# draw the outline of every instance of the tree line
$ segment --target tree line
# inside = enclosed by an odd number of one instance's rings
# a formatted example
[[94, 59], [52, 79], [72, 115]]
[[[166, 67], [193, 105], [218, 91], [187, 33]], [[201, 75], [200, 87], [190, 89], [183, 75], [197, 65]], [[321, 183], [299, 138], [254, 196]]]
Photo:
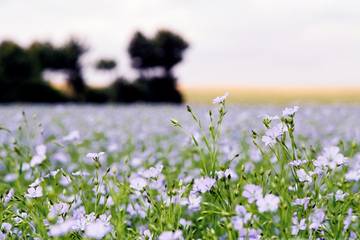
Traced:
[[[180, 35], [167, 30], [160, 30], [153, 37], [149, 38], [140, 32], [136, 32], [131, 39], [128, 48], [131, 65], [138, 73], [138, 78], [130, 80], [123, 76], [116, 76], [111, 86], [99, 89], [92, 88], [86, 84], [83, 74], [83, 67], [81, 61], [82, 57], [89, 49], [81, 42], [73, 38], [59, 47], [49, 42], [34, 42], [27, 47], [23, 47], [12, 41], [7, 40], [0, 43], [0, 102], [93, 102], [99, 103], [108, 102], [122, 102], [126, 103], [139, 102], [164, 102], [181, 103], [183, 98], [177, 87], [177, 79], [173, 71], [174, 67], [183, 60], [184, 54], [189, 45]], [[43, 78], [46, 71], [60, 72], [66, 75], [66, 84], [70, 94], [56, 89]], [[97, 61], [94, 68], [103, 71], [111, 71], [117, 67], [117, 61], [103, 58]]]

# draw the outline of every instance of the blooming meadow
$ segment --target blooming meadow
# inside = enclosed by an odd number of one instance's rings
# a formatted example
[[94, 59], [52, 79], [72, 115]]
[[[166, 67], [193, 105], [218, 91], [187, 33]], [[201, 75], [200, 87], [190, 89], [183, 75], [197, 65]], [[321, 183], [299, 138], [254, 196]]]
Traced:
[[270, 106], [249, 107], [245, 106], [226, 106], [227, 95], [213, 99], [213, 105], [192, 107], [174, 106], [81, 106], [59, 106], [55, 107], [39, 106], [3, 106], [0, 110], [0, 239], [154, 239], [167, 240], [188, 239], [358, 239], [360, 235], [360, 196], [359, 192], [360, 168], [360, 142], [359, 108], [355, 106], [306, 106], [281, 109]]

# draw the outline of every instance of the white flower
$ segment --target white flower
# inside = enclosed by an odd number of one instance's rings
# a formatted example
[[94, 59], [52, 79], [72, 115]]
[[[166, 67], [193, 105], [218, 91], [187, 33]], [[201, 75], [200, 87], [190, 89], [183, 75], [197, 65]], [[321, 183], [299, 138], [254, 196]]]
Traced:
[[45, 156], [35, 155], [34, 155], [31, 160], [30, 162], [30, 166], [33, 167], [42, 163], [46, 158]]
[[195, 192], [199, 192], [204, 193], [211, 190], [211, 189], [216, 182], [216, 180], [209, 177], [202, 177], [194, 180], [194, 183], [192, 191]]
[[237, 174], [231, 169], [229, 168], [225, 170], [224, 175], [226, 178], [230, 178], [236, 180], [238, 178]]
[[224, 173], [224, 171], [219, 170], [221, 171], [216, 171], [216, 175], [218, 179], [220, 179], [225, 178]]
[[289, 165], [295, 167], [297, 167], [305, 164], [309, 161], [305, 160], [294, 160], [290, 162], [289, 161]]
[[60, 179], [59, 180], [59, 184], [65, 187], [70, 185], [72, 181], [70, 177], [66, 175], [61, 175]]
[[128, 204], [126, 211], [127, 209], [128, 214], [131, 216], [140, 216], [141, 218], [145, 218], [146, 216], [146, 210], [147, 210], [145, 206], [144, 207], [138, 204], [138, 203]]
[[183, 218], [182, 217], [179, 221], [180, 224], [184, 227], [190, 226], [192, 223], [192, 222], [187, 220]]
[[250, 221], [251, 215], [251, 214], [247, 212], [246, 208], [245, 207], [241, 205], [237, 205], [235, 208], [235, 211], [237, 215], [238, 216], [240, 217], [245, 220], [244, 221], [246, 224], [249, 219]]
[[104, 153], [106, 152], [91, 153], [93, 152], [89, 153], [86, 155], [87, 158], [92, 159], [98, 159], [106, 154]]
[[350, 240], [357, 240], [358, 238], [357, 234], [355, 232], [351, 231], [350, 230], [349, 239]]
[[49, 176], [49, 177], [52, 176], [50, 177], [55, 177], [60, 171], [60, 169], [58, 169], [50, 171]]
[[12, 225], [9, 223], [5, 222], [1, 224], [1, 229], [0, 230], [5, 232], [6, 233], [10, 233], [11, 231]]
[[110, 225], [111, 215], [101, 214], [98, 219], [100, 221], [104, 223], [105, 224]]
[[25, 172], [29, 170], [31, 168], [30, 164], [25, 162], [26, 163], [23, 163], [22, 167], [21, 165], [21, 170]]
[[236, 214], [245, 220], [244, 222], [246, 223], [249, 219], [250, 221], [251, 215], [251, 214], [247, 212], [246, 208], [244, 206], [240, 205], [236, 205], [235, 210]]
[[63, 141], [66, 142], [72, 142], [76, 141], [80, 139], [80, 135], [79, 131], [75, 130], [73, 131], [72, 131], [67, 135], [62, 138]]
[[308, 197], [303, 198], [296, 199], [292, 202], [292, 206], [293, 205], [303, 206], [306, 209], [310, 201], [310, 198]]
[[344, 198], [349, 194], [345, 192], [345, 193], [341, 190], [337, 190], [335, 194], [335, 197], [336, 201], [343, 201], [344, 199]]
[[280, 123], [266, 130], [265, 134], [262, 138], [262, 140], [266, 146], [273, 145], [276, 143], [276, 139], [285, 133], [288, 130], [282, 125], [284, 124]]
[[270, 121], [277, 120], [279, 119], [279, 116], [276, 115], [272, 116], [271, 116], [267, 114], [262, 114], [258, 117], [264, 118], [262, 119]]
[[37, 187], [32, 187], [28, 188], [27, 192], [28, 193], [24, 195], [28, 198], [38, 198], [43, 196], [42, 187], [40, 186], [35, 186]]
[[68, 212], [70, 206], [66, 203], [61, 202], [56, 204], [52, 205], [49, 212], [49, 217], [51, 218], [64, 214]]
[[360, 179], [360, 169], [352, 169], [348, 171], [345, 176], [346, 181], [359, 181]]
[[38, 186], [43, 182], [43, 178], [37, 178], [34, 182], [29, 185], [29, 187], [34, 187]]
[[152, 240], [153, 239], [153, 235], [151, 233], [149, 229], [145, 229], [142, 233], [141, 240], [146, 240], [144, 239], [148, 240]]
[[147, 180], [139, 176], [132, 174], [130, 177], [129, 181], [130, 183], [130, 187], [138, 191], [144, 190], [142, 189], [145, 188], [148, 184]]
[[224, 171], [216, 171], [216, 174], [219, 180], [220, 179], [224, 178], [236, 180], [238, 178], [237, 174], [231, 169], [229, 168]]
[[91, 238], [97, 239], [101, 239], [112, 230], [112, 227], [108, 224], [104, 223], [103, 221], [97, 220], [96, 221], [87, 225], [85, 229], [85, 236]]
[[80, 207], [73, 210], [73, 212], [72, 216], [75, 221], [76, 219], [76, 223], [73, 228], [75, 230], [83, 230], [85, 229], [86, 215], [85, 208], [82, 206], [80, 206]]
[[296, 173], [298, 177], [300, 182], [307, 182], [311, 183], [312, 181], [312, 177], [308, 174], [306, 173], [304, 169], [300, 169], [296, 171]]
[[173, 232], [171, 231], [166, 231], [160, 234], [159, 239], [160, 240], [182, 240], [183, 238], [182, 232], [179, 230], [177, 230]]
[[291, 186], [292, 185], [288, 186], [288, 190], [291, 191], [297, 191], [298, 188], [297, 185]]
[[213, 99], [213, 104], [219, 104], [224, 102], [228, 96], [229, 94], [226, 92], [223, 96], [215, 97], [217, 98]]
[[348, 163], [349, 168], [345, 176], [346, 181], [360, 181], [360, 154], [356, 154], [354, 158], [351, 159]]
[[6, 205], [10, 202], [13, 197], [15, 192], [13, 188], [11, 188], [5, 196], [3, 200], [3, 203]]
[[237, 205], [235, 209], [237, 215], [236, 216], [232, 218], [232, 223], [235, 229], [239, 231], [243, 228], [243, 227], [251, 218], [251, 213], [247, 212], [247, 211], [244, 206], [238, 205]]
[[76, 224], [76, 220], [74, 219], [68, 219], [63, 222], [58, 224], [52, 225], [49, 228], [49, 232], [48, 234], [53, 237], [57, 237], [65, 235], [75, 230], [74, 227]]
[[4, 223], [1, 224], [0, 231], [0, 240], [4, 240], [7, 239], [7, 235], [12, 233], [11, 232], [12, 225], [9, 223], [4, 222]]
[[155, 178], [150, 178], [149, 181], [149, 187], [150, 189], [154, 189], [158, 190], [165, 189], [165, 177], [161, 174], [160, 174]]
[[325, 212], [324, 210], [319, 208], [315, 208], [313, 212], [310, 216], [309, 218], [310, 224], [309, 228], [317, 230], [322, 224], [325, 219]]
[[15, 223], [19, 224], [20, 223], [24, 221], [22, 220], [25, 220], [28, 216], [29, 215], [25, 212], [20, 212], [18, 209], [16, 213], [17, 216], [13, 218]]
[[259, 212], [267, 212], [265, 211], [275, 212], [278, 208], [280, 201], [279, 197], [276, 196], [272, 194], [268, 194], [263, 198], [261, 198], [257, 199], [256, 204], [258, 208]]
[[343, 230], [346, 231], [349, 227], [351, 224], [354, 219], [355, 221], [357, 217], [355, 216], [353, 216], [353, 212], [352, 208], [349, 208], [348, 210], [348, 214], [344, 220], [344, 225]]
[[263, 194], [262, 193], [262, 188], [259, 186], [252, 184], [248, 184], [244, 186], [244, 190], [242, 194], [243, 197], [247, 198], [249, 203], [253, 203], [254, 202], [258, 199], [262, 198]]
[[40, 145], [36, 146], [35, 151], [36, 153], [32, 158], [30, 162], [30, 166], [33, 167], [42, 163], [46, 158], [46, 146], [42, 144], [43, 145]]
[[163, 168], [163, 165], [157, 165], [156, 167], [152, 167], [148, 169], [144, 170], [141, 173], [140, 171], [140, 175], [144, 177], [145, 178], [149, 179], [150, 178], [155, 178], [159, 176], [160, 175]]
[[109, 207], [114, 205], [114, 202], [111, 196], [108, 196], [106, 199], [106, 196], [102, 195], [100, 198], [99, 204], [108, 206]]
[[295, 114], [299, 109], [299, 107], [297, 106], [295, 106], [291, 108], [285, 108], [282, 113], [282, 116], [290, 116]]
[[238, 216], [233, 216], [235, 217], [232, 217], [231, 221], [234, 229], [238, 230], [236, 231], [241, 231], [243, 229], [245, 222], [244, 224], [244, 219], [242, 219], [242, 218]]
[[202, 200], [202, 197], [200, 195], [194, 194], [190, 194], [188, 197], [187, 202], [188, 206], [191, 211], [196, 211], [200, 209], [200, 205]]
[[301, 219], [299, 223], [297, 216], [293, 216], [292, 221], [291, 234], [293, 235], [297, 235], [300, 230], [305, 230], [306, 228], [306, 221], [305, 219]]
[[260, 230], [257, 230], [252, 228], [248, 229], [244, 228], [241, 228], [237, 231], [239, 232], [239, 236], [238, 240], [260, 240], [261, 238], [261, 234]]
[[81, 170], [74, 172], [72, 172], [73, 177], [74, 176], [80, 176], [85, 177], [91, 175], [86, 171], [81, 171], [83, 170], [79, 171]]
[[16, 180], [17, 180], [18, 176], [16, 173], [10, 173], [6, 175], [5, 174], [4, 181], [7, 182], [12, 182]]
[[315, 167], [320, 168], [328, 167], [331, 169], [335, 169], [337, 165], [342, 165], [346, 162], [346, 158], [339, 152], [340, 150], [338, 147], [332, 146], [333, 147], [329, 147], [325, 148], [321, 156], [318, 157], [313, 163]]

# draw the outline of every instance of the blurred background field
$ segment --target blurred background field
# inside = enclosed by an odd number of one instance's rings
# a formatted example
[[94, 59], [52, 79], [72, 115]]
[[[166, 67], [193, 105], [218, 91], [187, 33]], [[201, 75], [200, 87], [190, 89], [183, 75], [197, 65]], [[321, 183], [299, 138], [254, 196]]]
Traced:
[[328, 104], [334, 103], [355, 104], [360, 104], [360, 87], [339, 87], [318, 87], [310, 88], [300, 87], [296, 88], [292, 87], [229, 87], [207, 88], [200, 87], [186, 88], [183, 89], [186, 101], [190, 103], [198, 103], [202, 104], [209, 103], [209, 99], [211, 99], [215, 96], [220, 96], [225, 92], [229, 92], [228, 102], [234, 104], [272, 104], [303, 103]]

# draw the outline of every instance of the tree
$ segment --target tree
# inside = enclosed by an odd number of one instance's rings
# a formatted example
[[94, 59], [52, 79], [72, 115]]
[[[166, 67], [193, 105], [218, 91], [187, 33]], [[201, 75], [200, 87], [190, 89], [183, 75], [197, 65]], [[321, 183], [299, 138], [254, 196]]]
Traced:
[[97, 61], [95, 65], [95, 68], [99, 70], [105, 70], [109, 71], [115, 69], [117, 65], [116, 61], [111, 59], [101, 59]]
[[128, 50], [132, 62], [132, 66], [139, 71], [141, 77], [144, 77], [146, 71], [151, 73], [151, 69], [157, 68], [161, 68], [165, 74], [165, 75], [170, 76], [172, 75], [172, 70], [174, 66], [182, 61], [184, 52], [189, 46], [187, 42], [179, 35], [166, 30], [162, 30], [156, 33], [154, 38], [150, 39], [146, 38], [142, 33], [136, 32], [130, 42]]
[[161, 30], [152, 38], [148, 38], [139, 32], [136, 32], [130, 42], [128, 50], [132, 62], [132, 66], [139, 72], [140, 77], [135, 82], [134, 86], [140, 86], [140, 91], [144, 101], [159, 102], [170, 102], [179, 103], [182, 101], [182, 97], [176, 86], [176, 77], [174, 76], [172, 71], [175, 66], [183, 60], [183, 55], [185, 51], [189, 46], [187, 42], [179, 35], [166, 30]]
[[132, 64], [132, 67], [139, 71], [141, 77], [145, 77], [146, 71], [159, 65], [159, 50], [151, 39], [146, 38], [141, 32], [136, 32], [130, 42], [128, 49]]
[[58, 58], [58, 52], [56, 48], [51, 43], [47, 42], [33, 42], [28, 49], [28, 51], [32, 57], [32, 58], [37, 60], [39, 64], [40, 71], [43, 71], [47, 69], [56, 70], [57, 70], [61, 68]]
[[159, 50], [159, 62], [158, 64], [165, 69], [165, 73], [168, 77], [172, 75], [172, 70], [174, 66], [182, 61], [184, 52], [189, 46], [187, 42], [180, 36], [176, 34], [166, 30], [160, 30], [156, 35], [153, 41], [156, 46]]
[[14, 85], [20, 83], [20, 82], [36, 80], [37, 76], [36, 77], [37, 69], [37, 63], [31, 57], [27, 52], [27, 51], [15, 43], [11, 41], [5, 41], [0, 44], [0, 82]]
[[65, 71], [68, 75], [68, 82], [75, 94], [78, 98], [82, 98], [86, 88], [85, 82], [83, 78], [81, 62], [80, 62], [82, 55], [88, 50], [82, 43], [75, 39], [71, 39], [66, 43], [59, 47], [54, 46], [50, 43], [46, 42], [45, 43], [35, 42], [30, 46], [29, 51], [33, 57], [37, 59], [39, 63], [42, 72], [46, 70], [61, 71]]
[[15, 101], [26, 102], [63, 102], [67, 100], [65, 96], [53, 88], [42, 79], [42, 62], [46, 62], [45, 60], [41, 61], [39, 55], [35, 54], [36, 50], [40, 49], [38, 44], [33, 44], [31, 48], [25, 49], [11, 41], [5, 41], [0, 44], [0, 88], [2, 92], [0, 96], [0, 102], [11, 102]]
[[82, 68], [80, 60], [82, 56], [88, 49], [81, 43], [75, 39], [71, 39], [70, 41], [65, 44], [57, 50], [58, 58], [59, 62], [63, 68], [63, 69], [68, 71], [69, 75], [68, 82], [72, 87], [77, 97], [81, 98], [86, 88], [85, 82], [82, 75]]
[[135, 102], [144, 100], [143, 91], [143, 89], [139, 86], [138, 82], [132, 83], [121, 77], [119, 77], [111, 86], [110, 88], [114, 90], [113, 96], [113, 100], [116, 102], [129, 103], [133, 103]]

